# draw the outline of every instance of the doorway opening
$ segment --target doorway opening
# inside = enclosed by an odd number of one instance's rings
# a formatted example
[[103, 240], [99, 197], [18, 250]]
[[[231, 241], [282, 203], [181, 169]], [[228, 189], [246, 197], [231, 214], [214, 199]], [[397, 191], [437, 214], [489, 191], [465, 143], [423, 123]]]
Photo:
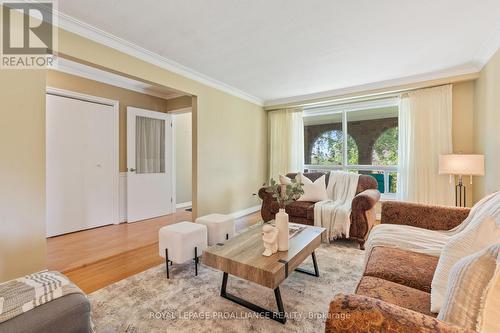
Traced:
[[[195, 97], [174, 89], [88, 65], [61, 58], [57, 69], [47, 70], [47, 134], [46, 138], [47, 158], [47, 206], [48, 268], [68, 273], [98, 262], [102, 263], [111, 258], [114, 265], [122, 255], [124, 264], [131, 261], [131, 251], [140, 251], [142, 270], [154, 265], [160, 260], [155, 249], [159, 230], [162, 226], [186, 220], [192, 220], [192, 213], [184, 210], [196, 203], [191, 196], [193, 164], [192, 102]], [[181, 127], [177, 132], [176, 123]]]
[[176, 110], [173, 114], [174, 144], [175, 165], [174, 165], [176, 196], [176, 208], [192, 212], [192, 107], [187, 107]]

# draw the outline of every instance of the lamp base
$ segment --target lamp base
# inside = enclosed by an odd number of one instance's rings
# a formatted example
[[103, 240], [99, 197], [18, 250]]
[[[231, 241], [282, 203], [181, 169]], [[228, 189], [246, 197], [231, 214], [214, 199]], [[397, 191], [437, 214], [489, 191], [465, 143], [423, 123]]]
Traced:
[[463, 184], [462, 176], [460, 176], [459, 179], [458, 183], [455, 188], [455, 203], [457, 207], [466, 207], [466, 188]]

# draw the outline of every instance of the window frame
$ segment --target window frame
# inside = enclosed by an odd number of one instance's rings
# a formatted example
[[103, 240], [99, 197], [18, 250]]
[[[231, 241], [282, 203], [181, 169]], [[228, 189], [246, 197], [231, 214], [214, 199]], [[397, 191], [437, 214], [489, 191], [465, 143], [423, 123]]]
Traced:
[[[347, 116], [349, 112], [388, 107], [398, 107], [398, 129], [399, 127], [399, 97], [388, 97], [372, 100], [340, 104], [304, 107], [303, 114], [304, 118], [322, 115], [337, 114], [341, 114], [342, 124], [342, 137], [343, 141], [342, 150], [342, 165], [323, 165], [305, 164], [304, 158], [304, 170], [314, 171], [327, 170], [339, 170], [346, 171], [350, 170], [363, 171], [371, 171], [382, 172], [384, 176], [384, 191], [381, 196], [386, 199], [394, 199], [398, 193], [390, 193], [389, 175], [392, 173], [399, 175], [399, 169], [398, 165], [393, 166], [373, 165], [352, 165], [348, 164], [348, 121]], [[399, 149], [399, 138], [398, 140], [398, 151]]]

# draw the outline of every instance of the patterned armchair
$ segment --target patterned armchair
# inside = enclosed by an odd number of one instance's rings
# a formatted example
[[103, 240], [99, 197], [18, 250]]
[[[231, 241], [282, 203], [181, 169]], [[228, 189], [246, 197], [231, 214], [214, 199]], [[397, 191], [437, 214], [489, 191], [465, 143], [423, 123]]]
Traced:
[[444, 333], [473, 333], [473, 331], [463, 329], [459, 327], [439, 320], [433, 317], [373, 298], [360, 295], [348, 295], [338, 294], [330, 305], [328, 318], [326, 322], [325, 332], [330, 333], [363, 333], [367, 332], [412, 333], [429, 332]]
[[448, 206], [430, 205], [397, 201], [387, 201], [382, 204], [381, 224], [392, 224], [407, 225], [432, 230], [449, 230], [457, 226], [465, 220], [470, 212], [470, 208], [465, 208]]
[[[380, 198], [380, 192], [377, 190], [378, 184], [375, 178], [367, 175], [360, 175], [355, 197], [352, 202], [350, 233], [350, 239], [356, 240], [359, 244], [361, 249], [364, 249], [364, 244], [368, 235], [376, 220], [375, 206]], [[290, 222], [299, 223], [309, 225], [314, 225], [314, 206], [315, 202], [300, 201], [296, 201], [286, 206], [286, 212], [289, 214]], [[276, 200], [272, 196], [272, 194], [266, 192], [266, 188], [264, 187], [259, 190], [259, 196], [262, 200], [261, 216], [265, 222], [274, 219], [275, 215], [279, 210], [279, 206]], [[317, 172], [312, 173], [305, 173], [304, 175], [313, 181], [326, 174], [326, 184], [328, 184], [329, 173]], [[286, 177], [294, 178], [297, 173], [289, 173]]]
[[[380, 245], [373, 246], [373, 238], [383, 226], [376, 226], [370, 237], [365, 270], [354, 294], [345, 295], [340, 293], [331, 302], [324, 332], [354, 333], [359, 332], [399, 332], [403, 333], [432, 332], [473, 332], [437, 319], [437, 314], [430, 311], [431, 285], [433, 276], [438, 263], [439, 257], [433, 255], [410, 251], [402, 248]], [[383, 202], [382, 207], [382, 213], [381, 224], [387, 224], [406, 225], [431, 230], [450, 230], [465, 221], [471, 209], [431, 205], [426, 205], [404, 202]]]

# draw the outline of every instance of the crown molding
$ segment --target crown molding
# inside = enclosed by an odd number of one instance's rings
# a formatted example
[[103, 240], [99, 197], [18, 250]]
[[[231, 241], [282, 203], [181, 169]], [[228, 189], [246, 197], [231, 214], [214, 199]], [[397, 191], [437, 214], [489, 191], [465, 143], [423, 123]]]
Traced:
[[59, 28], [63, 29], [104, 45], [152, 64], [200, 83], [211, 87], [248, 101], [263, 107], [264, 102], [263, 100], [229, 85], [198, 72], [141, 47], [76, 19], [59, 11], [54, 11], [58, 18]]
[[[421, 85], [426, 82], [433, 83], [429, 85], [435, 85], [437, 80], [443, 81], [438, 84], [444, 84], [448, 81], [458, 82], [477, 78], [477, 75], [480, 69], [475, 65], [471, 64], [463, 67], [423, 74], [377, 82], [344, 88], [303, 95], [271, 100], [265, 102], [265, 109], [269, 110], [277, 108], [296, 106], [307, 104], [312, 104], [322, 102], [326, 99], [330, 100], [342, 96], [359, 94], [364, 93], [375, 92], [386, 89], [384, 93], [387, 94], [392, 92], [387, 90], [392, 88], [409, 86], [414, 85]], [[451, 78], [455, 78], [452, 80], [447, 80]]]
[[61, 72], [91, 80], [137, 92], [148, 95], [166, 99], [170, 99], [182, 96], [182, 94], [166, 91], [164, 92], [152, 89], [151, 85], [116, 74], [112, 73], [79, 63], [63, 58], [59, 57], [56, 66], [50, 69]]

